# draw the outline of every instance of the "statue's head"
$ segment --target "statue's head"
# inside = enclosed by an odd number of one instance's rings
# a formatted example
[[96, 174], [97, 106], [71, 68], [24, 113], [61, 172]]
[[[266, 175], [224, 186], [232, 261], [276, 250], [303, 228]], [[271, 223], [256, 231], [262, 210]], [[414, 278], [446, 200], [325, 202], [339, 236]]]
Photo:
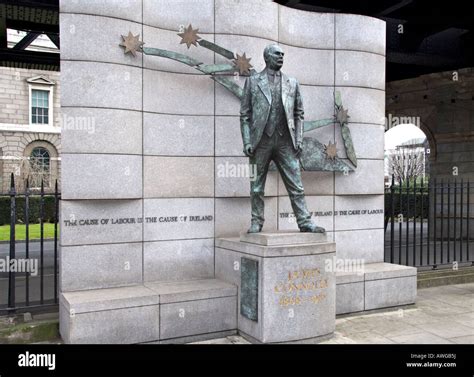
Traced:
[[264, 50], [264, 54], [263, 52], [265, 62], [267, 67], [274, 70], [280, 70], [283, 64], [283, 59], [284, 55], [283, 51], [279, 45], [275, 44], [269, 44]]

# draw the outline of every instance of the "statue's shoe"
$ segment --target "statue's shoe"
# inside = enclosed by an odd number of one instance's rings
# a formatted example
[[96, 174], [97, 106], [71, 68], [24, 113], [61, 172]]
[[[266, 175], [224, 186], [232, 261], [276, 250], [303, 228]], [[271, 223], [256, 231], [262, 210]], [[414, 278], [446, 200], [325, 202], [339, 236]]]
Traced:
[[247, 232], [248, 233], [259, 233], [261, 230], [263, 226], [260, 224], [256, 223], [252, 223], [250, 227]]
[[314, 225], [316, 224], [312, 224], [310, 225], [301, 227], [300, 230], [300, 232], [305, 232], [320, 233], [324, 233], [326, 232], [324, 228]]

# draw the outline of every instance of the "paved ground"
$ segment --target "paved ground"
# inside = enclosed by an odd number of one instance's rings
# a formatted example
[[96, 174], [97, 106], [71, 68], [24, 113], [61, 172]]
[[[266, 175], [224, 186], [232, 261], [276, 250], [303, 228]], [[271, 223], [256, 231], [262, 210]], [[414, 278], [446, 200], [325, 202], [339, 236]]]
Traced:
[[[54, 242], [44, 240], [44, 269], [43, 273], [44, 283], [44, 299], [47, 300], [54, 298]], [[33, 241], [29, 243], [29, 256], [38, 260], [38, 267], [39, 271], [37, 276], [31, 276], [29, 280], [29, 298], [30, 302], [35, 302], [40, 300], [40, 276], [41, 272], [40, 257], [40, 242]], [[0, 272], [0, 308], [6, 307], [8, 298], [8, 278], [9, 274], [5, 272]], [[21, 306], [25, 301], [25, 287], [26, 283], [24, 274], [18, 273], [16, 279], [16, 292], [17, 304]], [[16, 258], [25, 258], [25, 242], [16, 242]], [[9, 254], [9, 243], [0, 243], [0, 259], [5, 259]]]
[[[463, 344], [474, 344], [474, 283], [451, 285], [422, 289], [418, 290], [418, 296], [416, 304], [402, 309], [387, 310], [382, 312], [346, 316], [337, 318], [335, 335], [332, 339], [322, 342], [322, 344], [365, 344], [370, 343], [383, 344], [394, 343], [431, 344], [435, 343], [440, 344], [458, 343]], [[201, 342], [199, 344], [226, 344], [249, 343], [240, 336], [230, 336], [230, 337]]]

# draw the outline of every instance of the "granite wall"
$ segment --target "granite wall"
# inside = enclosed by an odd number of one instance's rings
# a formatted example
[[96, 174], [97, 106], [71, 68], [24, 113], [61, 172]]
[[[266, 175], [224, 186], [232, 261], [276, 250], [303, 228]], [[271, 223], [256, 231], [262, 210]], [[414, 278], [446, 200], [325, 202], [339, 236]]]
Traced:
[[[359, 15], [314, 13], [288, 8], [269, 1], [211, 0], [137, 0], [84, 2], [61, 0], [61, 108], [65, 116], [94, 118], [95, 129], [93, 133], [78, 129], [63, 129], [61, 233], [61, 288], [63, 292], [141, 284], [148, 281], [193, 279], [214, 277], [214, 238], [234, 235], [248, 228], [250, 220], [249, 182], [248, 176], [233, 177], [232, 169], [245, 165], [239, 126], [239, 100], [208, 77], [180, 63], [157, 57], [126, 54], [119, 44], [129, 30], [148, 46], [184, 53], [208, 63], [220, 63], [226, 60], [203, 47], [186, 48], [177, 35], [181, 28], [191, 23], [201, 37], [240, 54], [246, 53], [257, 72], [264, 68], [263, 49], [269, 43], [278, 42], [286, 52], [283, 72], [298, 79], [301, 85], [307, 121], [328, 118], [334, 115], [334, 90], [340, 90], [344, 107], [349, 109], [349, 124], [358, 160], [357, 168], [354, 173], [303, 172], [309, 210], [323, 214], [314, 218], [337, 243], [337, 256], [343, 258], [363, 258], [367, 263], [383, 261], [383, 213], [368, 212], [384, 208], [383, 148], [385, 101], [385, 22]], [[280, 177], [271, 172], [266, 187], [266, 230], [298, 229], [292, 217], [284, 217], [291, 207]], [[337, 142], [339, 157], [346, 158], [339, 127], [330, 126], [308, 133], [324, 144]]]

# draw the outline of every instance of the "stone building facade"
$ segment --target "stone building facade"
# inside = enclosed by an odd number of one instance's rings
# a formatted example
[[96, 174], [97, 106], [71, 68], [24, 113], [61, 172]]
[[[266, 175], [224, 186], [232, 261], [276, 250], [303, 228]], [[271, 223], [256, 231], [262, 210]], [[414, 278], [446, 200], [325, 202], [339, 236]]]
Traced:
[[386, 111], [389, 129], [394, 119], [399, 123], [410, 123], [417, 124], [426, 135], [430, 145], [430, 152], [431, 176], [436, 178], [474, 180], [474, 174], [474, 74], [473, 67], [457, 70], [424, 75], [417, 78], [387, 83], [386, 92]]
[[59, 72], [4, 67], [0, 67], [0, 129], [0, 190], [3, 194], [8, 192], [10, 185], [10, 175], [14, 173], [17, 189], [23, 190], [26, 178], [28, 177], [31, 188], [39, 188], [43, 179], [46, 191], [54, 189], [55, 180], [60, 178], [60, 99]]
[[[408, 120], [400, 123], [411, 123], [418, 124], [427, 137], [429, 144], [430, 179], [435, 178], [440, 185], [451, 183], [451, 192], [444, 191], [444, 206], [439, 201], [436, 207], [437, 229], [437, 234], [443, 234], [442, 226], [449, 231], [444, 230], [444, 234], [454, 239], [461, 237], [466, 238], [474, 233], [474, 162], [474, 68], [465, 68], [454, 71], [449, 71], [424, 75], [414, 79], [395, 81], [387, 84], [386, 92], [387, 100], [386, 104], [387, 124], [389, 129], [394, 120]], [[452, 189], [454, 181], [457, 185], [457, 189]], [[441, 190], [437, 189], [438, 197]]]

